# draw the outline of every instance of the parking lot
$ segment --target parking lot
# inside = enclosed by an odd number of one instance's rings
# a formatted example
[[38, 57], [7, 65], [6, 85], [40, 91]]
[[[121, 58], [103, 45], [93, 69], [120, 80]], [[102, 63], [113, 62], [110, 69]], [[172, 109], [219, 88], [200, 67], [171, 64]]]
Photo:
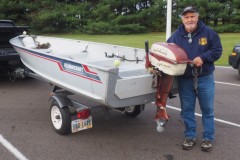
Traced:
[[240, 158], [240, 137], [239, 139], [240, 132], [240, 80], [238, 76], [237, 71], [229, 67], [217, 67], [215, 73], [215, 112], [216, 138], [214, 142], [213, 151], [209, 153], [202, 152], [200, 147], [202, 138], [201, 113], [197, 105], [196, 114], [198, 126], [198, 142], [194, 148], [190, 151], [182, 150], [182, 146], [184, 126], [180, 118], [180, 114], [179, 97], [168, 100], [168, 112], [171, 118], [166, 127], [164, 132], [160, 133], [156, 132], [156, 125], [154, 121], [154, 117], [156, 108], [153, 104], [146, 104], [145, 111], [135, 118], [130, 118], [119, 112], [110, 111], [110, 116], [107, 120], [103, 112], [93, 112], [93, 128], [73, 134], [62, 136], [55, 133], [50, 121], [49, 100], [50, 85], [48, 83], [33, 79], [23, 79], [12, 82], [5, 78], [0, 78], [0, 160], [7, 160], [25, 159], [32, 160], [75, 160], [79, 159], [84, 160], [178, 160], [227, 160], [235, 160]]

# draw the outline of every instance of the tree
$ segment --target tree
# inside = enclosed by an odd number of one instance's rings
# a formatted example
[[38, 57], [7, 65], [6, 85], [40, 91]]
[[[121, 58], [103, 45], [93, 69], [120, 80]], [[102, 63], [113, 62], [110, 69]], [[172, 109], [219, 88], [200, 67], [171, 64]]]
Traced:
[[[21, 24], [30, 26], [35, 31], [44, 33], [53, 32], [80, 32], [92, 34], [123, 34], [138, 33], [156, 31], [165, 31], [166, 25], [166, 8], [167, 0], [33, 0], [35, 1], [29, 0], [1, 0], [0, 7], [1, 12], [0, 17], [2, 19], [11, 19]], [[173, 0], [172, 17], [172, 26], [175, 30], [181, 22], [179, 15], [184, 7], [191, 5], [196, 6], [200, 14], [200, 19], [212, 27], [219, 32], [226, 32], [228, 31], [235, 32], [239, 31], [240, 15], [240, 0], [200, 0], [196, 1], [188, 0]]]

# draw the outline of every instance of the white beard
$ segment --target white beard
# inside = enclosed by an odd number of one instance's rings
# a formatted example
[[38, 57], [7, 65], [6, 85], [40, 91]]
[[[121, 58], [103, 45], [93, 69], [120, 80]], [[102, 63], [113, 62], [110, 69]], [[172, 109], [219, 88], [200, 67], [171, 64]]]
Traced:
[[185, 27], [188, 32], [193, 32], [196, 28], [197, 27], [196, 24], [186, 24]]

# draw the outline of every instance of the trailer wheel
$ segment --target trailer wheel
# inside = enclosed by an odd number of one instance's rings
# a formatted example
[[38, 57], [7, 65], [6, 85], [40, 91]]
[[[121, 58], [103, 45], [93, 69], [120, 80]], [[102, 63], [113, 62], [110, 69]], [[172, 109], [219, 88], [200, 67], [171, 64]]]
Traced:
[[131, 106], [126, 107], [125, 106], [124, 111], [127, 116], [134, 117], [138, 116], [141, 112], [142, 110], [141, 109], [141, 105], [134, 105], [136, 106], [133, 105]]
[[65, 135], [69, 133], [70, 133], [71, 125], [71, 120], [70, 113], [68, 107], [66, 107], [60, 108], [58, 103], [54, 100], [53, 100], [51, 104], [50, 111], [51, 121], [55, 131], [59, 134], [61, 135]]

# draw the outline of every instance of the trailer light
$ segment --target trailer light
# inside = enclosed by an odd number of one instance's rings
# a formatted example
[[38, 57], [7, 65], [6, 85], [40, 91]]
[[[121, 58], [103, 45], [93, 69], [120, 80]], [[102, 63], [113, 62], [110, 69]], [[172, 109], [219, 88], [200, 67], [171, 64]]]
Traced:
[[233, 53], [230, 55], [235, 56], [237, 55], [236, 52], [231, 52]]
[[77, 113], [77, 118], [80, 119], [87, 119], [90, 115], [90, 109], [87, 109], [79, 111]]

